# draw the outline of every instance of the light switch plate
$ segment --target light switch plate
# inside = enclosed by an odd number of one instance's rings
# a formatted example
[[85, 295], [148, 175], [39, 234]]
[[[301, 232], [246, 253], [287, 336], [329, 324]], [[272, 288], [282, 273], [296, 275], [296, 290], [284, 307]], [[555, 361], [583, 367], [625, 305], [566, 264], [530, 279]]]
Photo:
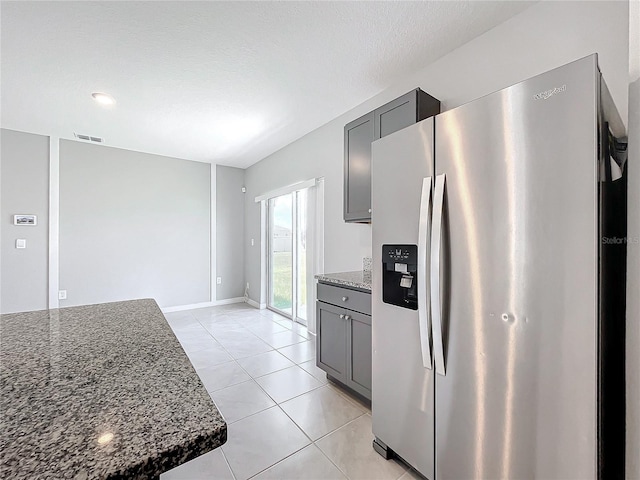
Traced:
[[26, 249], [26, 239], [16, 239], [16, 248], [19, 249]]

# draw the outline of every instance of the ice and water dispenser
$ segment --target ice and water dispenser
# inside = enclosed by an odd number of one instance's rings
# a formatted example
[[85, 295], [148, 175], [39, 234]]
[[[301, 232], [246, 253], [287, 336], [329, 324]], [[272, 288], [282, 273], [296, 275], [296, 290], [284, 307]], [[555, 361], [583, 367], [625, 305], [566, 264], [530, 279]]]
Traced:
[[382, 271], [383, 283], [383, 301], [386, 303], [410, 309], [417, 310], [418, 306], [417, 293], [417, 267], [418, 263], [417, 252], [417, 245], [398, 244], [394, 245], [385, 243], [382, 247], [382, 259], [383, 267]]

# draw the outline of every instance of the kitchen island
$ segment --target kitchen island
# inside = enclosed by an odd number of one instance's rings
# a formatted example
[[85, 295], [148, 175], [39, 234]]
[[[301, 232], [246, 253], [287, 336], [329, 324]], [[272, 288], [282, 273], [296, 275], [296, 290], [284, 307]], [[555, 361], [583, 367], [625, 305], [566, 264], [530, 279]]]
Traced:
[[0, 478], [24, 479], [57, 478], [81, 479], [152, 478], [223, 444], [227, 437], [227, 426], [154, 300], [136, 300], [123, 302], [0, 315]]

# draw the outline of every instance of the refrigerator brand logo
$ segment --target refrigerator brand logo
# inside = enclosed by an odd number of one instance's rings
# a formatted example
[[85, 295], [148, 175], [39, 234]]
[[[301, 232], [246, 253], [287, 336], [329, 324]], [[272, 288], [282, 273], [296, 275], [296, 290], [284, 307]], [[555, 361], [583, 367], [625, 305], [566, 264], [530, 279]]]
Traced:
[[542, 99], [545, 100], [554, 95], [565, 92], [566, 90], [566, 84], [560, 87], [556, 87], [543, 92], [541, 92], [533, 96], [534, 100], [538, 100]]

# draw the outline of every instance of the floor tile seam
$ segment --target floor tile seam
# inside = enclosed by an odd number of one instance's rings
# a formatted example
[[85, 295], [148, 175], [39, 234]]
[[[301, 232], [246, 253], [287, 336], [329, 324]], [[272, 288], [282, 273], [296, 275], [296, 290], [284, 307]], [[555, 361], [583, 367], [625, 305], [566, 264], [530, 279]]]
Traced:
[[348, 393], [341, 388], [338, 384], [328, 379], [327, 380], [327, 385], [331, 385], [335, 388], [336, 392], [348, 401], [353, 405], [354, 405], [365, 413], [370, 413], [371, 407], [367, 407], [354, 398]]
[[222, 448], [220, 448], [221, 453], [223, 457], [224, 461], [227, 466], [228, 469], [232, 476], [233, 480], [237, 480], [237, 478], [231, 467], [231, 466]]
[[[296, 366], [295, 362], [294, 364], [289, 366], [283, 367], [268, 373], [259, 375], [254, 377], [250, 374], [249, 374], [254, 380], [258, 378], [264, 377], [264, 376], [284, 370], [293, 366]], [[290, 361], [292, 361], [289, 359], [283, 355], [283, 357]], [[248, 358], [252, 358], [250, 357], [245, 357]], [[266, 352], [264, 353], [268, 353], [270, 352]], [[260, 355], [262, 354], [257, 354]]]
[[[314, 440], [305, 432], [302, 426], [298, 425], [296, 421], [290, 416], [282, 406], [282, 404], [277, 404], [284, 412], [305, 434], [314, 444], [324, 438], [330, 435], [338, 430], [343, 427], [363, 416], [366, 415], [366, 412], [360, 412], [360, 414], [354, 418], [348, 421], [344, 424], [326, 433]], [[294, 397], [290, 399], [281, 403], [285, 403], [298, 397]], [[305, 393], [310, 393], [323, 387], [319, 387], [318, 389], [315, 389]], [[298, 396], [306, 395], [302, 394]]]
[[[278, 406], [291, 400], [293, 400], [306, 394], [310, 393], [323, 387], [327, 385], [319, 385], [321, 386], [315, 387], [305, 392], [296, 395], [280, 402], [276, 402]], [[305, 373], [309, 373], [307, 372], [305, 371]]]
[[173, 322], [166, 320], [168, 325], [172, 328], [173, 331], [178, 330], [188, 330], [196, 327], [199, 328], [203, 328], [200, 322], [194, 316], [192, 321], [187, 322], [189, 323], [177, 322]]
[[[230, 356], [235, 361], [236, 361], [242, 370], [249, 375], [249, 377], [253, 379], [257, 378], [259, 377], [253, 377], [243, 366], [239, 364], [238, 360], [240, 360], [246, 358], [250, 358], [254, 356], [260, 355], [269, 352], [265, 352], [259, 353], [255, 355], [251, 355], [237, 359], [227, 350], [225, 346], [218, 341], [214, 335], [213, 339], [214, 338]], [[274, 348], [266, 342], [250, 331], [244, 327], [243, 327], [259, 340], [266, 344], [272, 349], [269, 351], [276, 351], [284, 357], [291, 361], [290, 359], [280, 352], [279, 353], [278, 349]], [[289, 367], [284, 367], [287, 368], [291, 368]], [[272, 372], [270, 373], [274, 373], [276, 372]], [[259, 384], [260, 388], [262, 388]], [[267, 375], [269, 374], [264, 374]]]
[[201, 370], [208, 368], [215, 368], [223, 366], [233, 362], [234, 360], [232, 359], [218, 364], [205, 366], [204, 367], [196, 368], [191, 362], [192, 366], [196, 372], [197, 374]]
[[[240, 419], [230, 423], [228, 423], [228, 425], [232, 425], [238, 423], [238, 422], [246, 420], [252, 417], [265, 412], [270, 409], [272, 409], [280, 406], [276, 403], [273, 404], [275, 405], [272, 405], [257, 412], [252, 413]], [[282, 410], [281, 407], [280, 410]]]
[[198, 319], [197, 319], [199, 324], [204, 328], [208, 335], [212, 337], [215, 341], [221, 345], [221, 344], [215, 337], [211, 331]]
[[[334, 462], [320, 446], [316, 444], [316, 441], [314, 441], [313, 444], [329, 462], [337, 468], [344, 476], [347, 480], [351, 480], [346, 471], [345, 471], [335, 462]], [[320, 437], [323, 438], [325, 437]]]
[[[237, 361], [240, 360], [232, 356], [230, 352], [221, 344], [222, 347], [225, 351], [231, 357], [233, 362], [234, 362], [248, 375], [250, 379], [254, 381], [258, 386], [275, 404], [274, 406], [278, 406], [280, 405], [278, 401], [270, 395], [266, 391], [256, 380], [255, 382], [255, 378], [260, 378], [258, 377], [254, 377]], [[309, 375], [313, 378], [315, 379], [315, 377], [301, 367], [296, 363], [294, 362], [276, 349], [272, 351], [277, 351], [286, 358], [299, 368], [304, 372]], [[209, 392], [210, 396], [213, 392], [218, 391], [231, 386], [237, 385], [240, 383], [245, 383], [243, 382], [239, 382], [239, 383], [228, 385], [225, 387]], [[304, 393], [308, 393], [316, 389], [321, 387], [323, 385], [320, 385], [320, 386], [306, 392]], [[281, 371], [285, 369], [288, 368], [292, 368], [292, 366], [288, 367], [284, 367], [286, 368], [279, 370], [276, 371]], [[294, 397], [290, 399], [285, 400], [285, 401], [293, 399]], [[265, 376], [270, 374], [266, 374], [262, 376]], [[300, 394], [295, 396], [299, 396], [303, 394]], [[227, 363], [231, 363], [231, 361], [229, 362], [224, 362]], [[276, 373], [275, 370], [274, 372], [270, 372], [272, 373]], [[248, 418], [249, 416], [245, 417], [243, 418]], [[259, 354], [258, 354], [254, 356], [261, 355]], [[251, 358], [249, 357], [243, 357], [246, 358]], [[266, 353], [268, 352], [264, 352], [262, 353]], [[281, 410], [283, 411], [282, 407]]]
[[[245, 331], [252, 336], [256, 337], [257, 339], [261, 340], [257, 335], [248, 329], [240, 325], [239, 325], [243, 330], [247, 330]], [[222, 343], [215, 337], [215, 334], [205, 327], [203, 326], [209, 335], [211, 335], [218, 343]], [[244, 332], [237, 332], [240, 333], [244, 334]]]
[[358, 417], [351, 420], [346, 423], [340, 427], [329, 433], [318, 439], [313, 443], [318, 442], [326, 438], [330, 435], [336, 432], [341, 429], [345, 428], [354, 422], [355, 422], [363, 417], [367, 413], [363, 413], [363, 414], [358, 416]]
[[[309, 340], [299, 335], [298, 336], [303, 340], [298, 341], [291, 344], [285, 345], [281, 345], [280, 347], [276, 347], [272, 345], [266, 340], [265, 340], [260, 337], [257, 338], [259, 338], [264, 342], [268, 344], [274, 348], [274, 349], [283, 348], [299, 344]], [[281, 333], [287, 333], [285, 332], [278, 332]]]
[[[267, 397], [271, 399], [275, 404], [274, 406], [278, 406], [279, 404], [272, 396], [268, 394], [268, 392], [264, 389], [260, 383], [256, 381], [256, 378], [261, 378], [259, 377], [254, 377], [241, 365], [237, 362], [240, 367], [250, 378], [263, 392]], [[290, 367], [285, 367], [285, 369], [288, 368], [292, 368]], [[285, 370], [283, 369], [279, 370], [276, 370], [278, 371]], [[270, 374], [266, 374], [262, 376], [265, 376]], [[275, 373], [275, 371], [273, 372], [270, 373]], [[251, 357], [247, 357], [245, 358], [249, 358]]]
[[[303, 364], [298, 364], [298, 366], [304, 370], [315, 378], [319, 381], [322, 382], [326, 382], [322, 384], [325, 386], [328, 385], [328, 379], [327, 381], [326, 377], [322, 378], [317, 377], [317, 376], [310, 372], [305, 369], [301, 366]], [[306, 362], [301, 362], [304, 363], [308, 363]]]
[[279, 403], [278, 405], [285, 415], [290, 419], [309, 441], [310, 441], [313, 445], [314, 441], [303, 429], [284, 409]]
[[[209, 333], [213, 338], [225, 351], [233, 360], [237, 362], [237, 360], [259, 355], [263, 353], [267, 353], [269, 352], [264, 352], [253, 355], [250, 355], [246, 357], [236, 358], [220, 341], [216, 339], [214, 335], [209, 332]], [[269, 346], [272, 350], [276, 350], [277, 349], [273, 349], [270, 345], [266, 345]], [[243, 369], [251, 378], [251, 375]], [[259, 339], [256, 335], [256, 338], [261, 341], [263, 340]], [[240, 367], [242, 368], [241, 364]]]
[[328, 432], [315, 440], [313, 440], [314, 443], [320, 441], [344, 427], [357, 420], [366, 414], [367, 413], [361, 413], [361, 414], [354, 418], [348, 421], [344, 424]]
[[255, 478], [259, 475], [273, 467], [283, 462], [290, 457], [298, 453], [304, 449], [308, 447], [313, 443], [309, 443], [282, 458], [275, 463], [270, 465], [262, 470], [247, 478], [249, 479], [246, 480], [250, 480]]
[[[259, 411], [233, 421], [234, 422], [226, 422], [230, 425], [246, 418], [248, 418], [257, 413], [263, 412], [269, 409], [278, 405], [278, 403], [266, 392], [264, 390], [261, 385], [252, 378], [248, 380], [243, 381], [245, 382], [235, 383], [232, 385], [228, 385], [225, 387], [210, 393], [222, 392], [220, 391], [233, 387], [237, 387], [238, 385], [242, 385], [246, 383], [252, 382], [257, 385], [257, 386], [274, 404], [266, 407]], [[214, 401], [212, 397], [213, 403], [215, 403], [215, 399]], [[218, 406], [216, 403], [216, 409]]]
[[[346, 471], [342, 470], [338, 465], [329, 458], [327, 453], [316, 443], [326, 438], [330, 435], [341, 429], [346, 427], [359, 419], [363, 416], [368, 414], [365, 411], [364, 413], [331, 432], [330, 432], [316, 440], [313, 443], [332, 464], [336, 466], [341, 473], [348, 479], [351, 480]], [[400, 466], [404, 468], [403, 472], [393, 480], [397, 480], [404, 475], [408, 471], [404, 463], [401, 463]]]
[[[315, 351], [314, 353], [314, 357], [302, 360], [298, 362], [299, 361], [294, 360], [286, 355], [286, 354], [280, 351], [281, 349], [288, 348], [295, 345], [299, 345], [300, 344], [294, 344], [294, 345], [286, 346], [276, 350], [288, 359], [293, 362], [297, 365], [313, 360], [315, 357]], [[304, 342], [299, 342], [302, 343]]]
[[[205, 346], [201, 347], [191, 351], [191, 353], [196, 353], [201, 351], [208, 350], [210, 349], [210, 345]], [[222, 347], [222, 346], [217, 340], [213, 339], [215, 342], [217, 346]], [[181, 342], [181, 345], [185, 351], [186, 354], [186, 350], [184, 348], [184, 344], [183, 346]], [[179, 341], [181, 340], [179, 339], [178, 339]]]
[[[250, 379], [254, 379], [239, 363], [224, 346], [220, 345], [231, 358], [232, 360], [208, 367], [202, 367], [205, 368], [214, 368], [232, 363], [236, 363], [236, 364], [244, 373], [248, 375]], [[216, 392], [228, 387], [240, 384], [245, 382], [241, 382], [230, 384], [218, 389], [210, 391], [207, 388], [207, 392], [209, 393], [210, 397], [212, 393]], [[197, 369], [194, 368], [197, 374]], [[204, 384], [204, 382], [200, 381]]]
[[[267, 392], [252, 378], [248, 380], [235, 384], [224, 387], [224, 389], [232, 387], [241, 385], [245, 383], [252, 382], [257, 385], [260, 390], [274, 403], [258, 411], [236, 420], [232, 422], [227, 422], [228, 426], [229, 425], [233, 424], [257, 414], [279, 405], [271, 396], [269, 396]], [[223, 389], [214, 391], [217, 392], [223, 390]], [[213, 402], [215, 402], [212, 397]]]

